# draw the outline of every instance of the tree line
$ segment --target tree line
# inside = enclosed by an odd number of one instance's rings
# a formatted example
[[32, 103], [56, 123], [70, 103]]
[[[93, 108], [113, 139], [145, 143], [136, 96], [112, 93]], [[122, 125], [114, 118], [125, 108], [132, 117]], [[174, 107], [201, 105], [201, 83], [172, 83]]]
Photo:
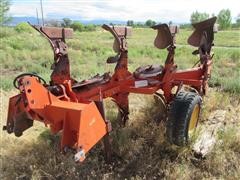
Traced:
[[[236, 18], [236, 23], [232, 23], [232, 19], [231, 12], [229, 9], [222, 9], [218, 14], [218, 15], [213, 14], [210, 16], [208, 13], [195, 11], [191, 14], [190, 21], [192, 23], [196, 23], [209, 18], [209, 17], [213, 16], [217, 16], [218, 17], [217, 22], [220, 30], [225, 30], [233, 28], [240, 28], [240, 13]], [[53, 26], [68, 27], [72, 28], [76, 31], [81, 31], [79, 32], [86, 31], [95, 31], [97, 26], [92, 24], [88, 25], [85, 25], [78, 21], [72, 21], [72, 20], [68, 18], [64, 18], [60, 21], [56, 20], [51, 20], [47, 21], [47, 25]], [[8, 13], [11, 5], [10, 0], [0, 0], [0, 25], [3, 25], [12, 20]], [[133, 20], [129, 20], [126, 22], [127, 26], [138, 27], [150, 27], [156, 25], [157, 23], [156, 21], [149, 19], [145, 22], [134, 22]], [[189, 23], [185, 24], [181, 24], [180, 27], [183, 28], [190, 28], [192, 24]], [[171, 20], [168, 24], [172, 24]], [[110, 25], [114, 25], [111, 22]]]
[[73, 29], [75, 31], [83, 32], [84, 31], [95, 31], [97, 26], [93, 24], [85, 25], [81, 23], [78, 21], [73, 22], [71, 19], [67, 18], [63, 18], [62, 20], [61, 27], [69, 27]]
[[[217, 22], [219, 26], [219, 29], [222, 30], [230, 29], [232, 26], [235, 27], [240, 27], [240, 14], [238, 15], [237, 20], [235, 24], [232, 24], [232, 22], [231, 11], [228, 9], [223, 9], [218, 13], [217, 18]], [[210, 15], [209, 14], [205, 13], [201, 13], [201, 12], [196, 11], [191, 14], [190, 22], [193, 23], [191, 24], [196, 23], [202, 21], [209, 18], [210, 16]], [[211, 16], [216, 16], [217, 15], [213, 14]]]
[[[223, 9], [217, 14], [219, 15], [212, 14], [211, 17], [208, 13], [202, 12], [200, 12], [196, 11], [191, 14], [190, 20], [191, 24], [189, 23], [180, 25], [181, 28], [190, 28], [192, 23], [193, 24], [202, 21], [214, 16], [217, 16], [217, 24], [219, 25], [219, 29], [221, 30], [225, 30], [233, 28], [240, 28], [240, 13], [236, 18], [236, 23], [232, 23], [232, 19], [231, 12], [229, 9]], [[134, 23], [134, 21], [132, 20], [128, 20], [127, 23], [128, 26], [137, 27], [147, 27], [152, 26], [156, 24], [156, 22], [152, 20], [148, 20], [144, 23]], [[169, 24], [172, 24], [172, 21], [170, 21]]]

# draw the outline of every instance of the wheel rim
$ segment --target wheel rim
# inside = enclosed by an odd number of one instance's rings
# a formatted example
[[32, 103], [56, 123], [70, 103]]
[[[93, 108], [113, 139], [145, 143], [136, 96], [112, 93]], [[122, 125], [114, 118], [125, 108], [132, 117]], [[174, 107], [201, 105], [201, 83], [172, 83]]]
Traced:
[[189, 131], [190, 131], [194, 130], [197, 124], [198, 119], [200, 110], [200, 108], [199, 104], [196, 104], [193, 109], [190, 119], [188, 130]]

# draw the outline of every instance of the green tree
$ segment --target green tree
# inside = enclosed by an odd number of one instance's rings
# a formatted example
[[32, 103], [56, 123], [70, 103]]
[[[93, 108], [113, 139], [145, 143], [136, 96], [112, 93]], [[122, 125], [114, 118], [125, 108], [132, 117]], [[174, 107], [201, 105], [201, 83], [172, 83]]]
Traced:
[[145, 25], [150, 27], [156, 25], [156, 22], [150, 19], [146, 21], [145, 24]]
[[21, 33], [21, 32], [25, 32], [29, 33], [34, 32], [34, 30], [29, 24], [25, 22], [20, 22], [22, 23], [17, 24], [14, 29], [18, 32]]
[[11, 3], [10, 5], [10, 0], [0, 0], [0, 23], [1, 25], [6, 23], [12, 20], [11, 19], [11, 18], [8, 14], [10, 7]]
[[209, 14], [205, 13], [201, 13], [201, 12], [196, 11], [192, 13], [191, 16], [190, 20], [192, 24], [205, 20], [209, 18]]
[[228, 29], [231, 27], [231, 19], [232, 21], [231, 15], [231, 11], [228, 9], [223, 9], [219, 12], [218, 16], [218, 20], [219, 28], [223, 30]]
[[68, 18], [63, 18], [62, 21], [63, 21], [61, 25], [63, 27], [70, 27], [72, 23], [72, 20]]
[[134, 23], [133, 27], [144, 27], [145, 25], [143, 23], [139, 22], [135, 23]]
[[80, 32], [84, 31], [84, 25], [79, 22], [75, 22], [71, 24], [70, 27], [75, 31], [80, 31]]
[[92, 24], [88, 24], [90, 25], [86, 25], [84, 28], [84, 31], [95, 31], [96, 30], [96, 26]]
[[236, 19], [236, 22], [237, 26], [240, 26], [240, 15], [239, 13]]
[[134, 26], [134, 21], [132, 20], [128, 20], [127, 22], [127, 26]]

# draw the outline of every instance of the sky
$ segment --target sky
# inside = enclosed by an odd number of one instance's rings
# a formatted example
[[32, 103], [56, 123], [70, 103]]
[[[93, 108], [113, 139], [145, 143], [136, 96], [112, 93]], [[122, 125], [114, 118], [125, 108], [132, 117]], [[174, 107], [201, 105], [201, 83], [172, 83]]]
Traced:
[[[122, 21], [133, 20], [137, 22], [143, 22], [149, 19], [154, 20], [158, 22], [167, 22], [171, 21], [175, 23], [188, 23], [192, 12], [195, 11], [204, 12], [217, 15], [221, 9], [229, 8], [231, 11], [234, 22], [236, 17], [240, 12], [240, 5], [239, 0], [169, 0], [74, 0], [43, 0], [43, 12], [45, 18], [60, 19], [66, 17], [70, 18], [74, 20], [94, 20], [99, 19], [110, 20], [118, 20]], [[13, 16], [32, 16], [36, 17], [36, 8], [40, 16], [40, 0], [11, 0], [12, 4], [10, 10], [10, 14]]]

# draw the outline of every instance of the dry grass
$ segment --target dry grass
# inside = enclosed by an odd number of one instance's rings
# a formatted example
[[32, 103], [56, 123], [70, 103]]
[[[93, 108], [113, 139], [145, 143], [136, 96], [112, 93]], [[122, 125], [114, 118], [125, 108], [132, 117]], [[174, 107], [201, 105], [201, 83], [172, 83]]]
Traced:
[[[89, 153], [87, 159], [81, 164], [75, 164], [71, 153], [64, 155], [59, 152], [58, 145], [59, 136], [53, 136], [44, 128], [42, 124], [35, 124], [35, 126], [24, 133], [22, 137], [18, 138], [1, 131], [1, 138], [0, 142], [1, 154], [1, 171], [0, 179], [86, 179], [121, 179], [125, 178], [140, 179], [157, 179], [161, 178], [174, 179], [240, 179], [240, 134], [239, 130], [240, 124], [240, 99], [239, 95], [232, 96], [226, 93], [219, 92], [211, 89], [209, 94], [206, 98], [201, 123], [204, 123], [209, 112], [219, 109], [228, 110], [225, 126], [218, 132], [219, 140], [214, 149], [205, 159], [198, 159], [194, 157], [190, 146], [183, 148], [169, 145], [164, 139], [165, 123], [160, 114], [161, 112], [160, 103], [150, 96], [130, 95], [130, 104], [131, 112], [130, 119], [126, 127], [112, 132], [114, 154], [112, 164], [106, 164], [103, 157], [102, 144], [100, 143]], [[113, 125], [117, 127], [116, 118], [116, 108], [112, 102], [107, 101], [106, 104], [108, 118], [112, 121]], [[1, 113], [1, 126], [5, 120], [6, 116], [5, 111], [8, 97], [15, 92], [5, 92], [1, 91], [3, 100], [1, 106], [3, 111]], [[159, 125], [155, 122], [161, 121]]]
[[[114, 149], [113, 162], [108, 165], [104, 161], [101, 142], [91, 151], [83, 164], [75, 164], [71, 154], [64, 155], [59, 152], [58, 144], [59, 136], [52, 135], [45, 129], [43, 124], [35, 123], [34, 127], [26, 131], [22, 137], [18, 138], [0, 130], [0, 179], [120, 179], [126, 178], [137, 179], [240, 179], [240, 94], [240, 73], [239, 69], [240, 63], [239, 38], [233, 38], [240, 35], [238, 30], [229, 32], [220, 32], [216, 34], [216, 46], [231, 46], [236, 48], [215, 47], [213, 74], [209, 85], [220, 88], [212, 90], [206, 95], [199, 129], [203, 128], [202, 124], [206, 122], [211, 112], [220, 109], [226, 110], [225, 126], [218, 131], [219, 141], [212, 152], [204, 159], [198, 159], [194, 157], [190, 146], [183, 148], [169, 145], [164, 139], [165, 126], [164, 117], [162, 111], [162, 105], [152, 97], [139, 95], [131, 95], [130, 102], [131, 115], [127, 126], [118, 130], [116, 121], [117, 109], [111, 101], [106, 100], [107, 115], [115, 128], [111, 135]], [[12, 88], [12, 80], [15, 75], [27, 71], [35, 71], [48, 80], [52, 61], [52, 54], [50, 47], [44, 39], [36, 33], [32, 33], [30, 38], [26, 38], [26, 33], [17, 33], [12, 27], [4, 30], [0, 29], [2, 37], [0, 47], [1, 76], [0, 87], [6, 91], [0, 90], [0, 127], [5, 123], [7, 111], [8, 98], [16, 93], [15, 91], [5, 92]], [[72, 75], [78, 79], [84, 79], [92, 75], [106, 71], [113, 70], [113, 65], [105, 66], [105, 59], [114, 53], [111, 49], [113, 39], [108, 32], [97, 31], [93, 32], [76, 33], [74, 39], [68, 40], [69, 54], [71, 61]], [[166, 51], [160, 51], [152, 46], [156, 33], [150, 29], [134, 29], [133, 37], [129, 41], [129, 67], [131, 71], [143, 64], [150, 64], [163, 63], [166, 56]], [[179, 46], [176, 52], [176, 61], [180, 68], [188, 68], [199, 58], [191, 55], [193, 48], [186, 46]], [[182, 30], [178, 37], [178, 44], [184, 44], [190, 32]], [[231, 94], [226, 92], [237, 93], [239, 94]]]

